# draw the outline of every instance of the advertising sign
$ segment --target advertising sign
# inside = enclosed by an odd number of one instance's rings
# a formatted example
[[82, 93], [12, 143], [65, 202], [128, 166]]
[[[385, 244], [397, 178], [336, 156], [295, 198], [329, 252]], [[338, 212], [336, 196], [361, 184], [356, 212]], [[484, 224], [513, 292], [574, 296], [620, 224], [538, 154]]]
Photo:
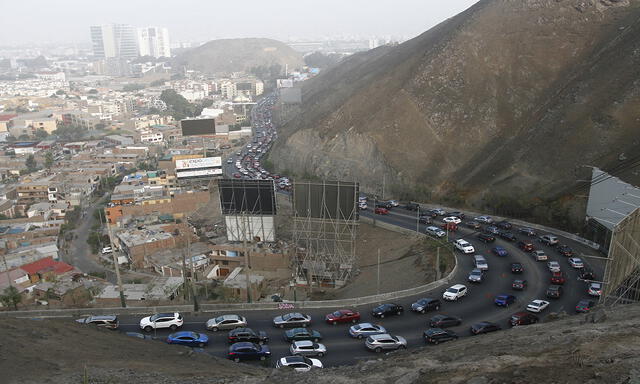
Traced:
[[217, 167], [221, 167], [222, 165], [221, 157], [205, 157], [207, 158], [202, 158], [182, 159], [176, 160], [176, 165], [175, 169], [178, 170], [193, 169], [204, 168]]

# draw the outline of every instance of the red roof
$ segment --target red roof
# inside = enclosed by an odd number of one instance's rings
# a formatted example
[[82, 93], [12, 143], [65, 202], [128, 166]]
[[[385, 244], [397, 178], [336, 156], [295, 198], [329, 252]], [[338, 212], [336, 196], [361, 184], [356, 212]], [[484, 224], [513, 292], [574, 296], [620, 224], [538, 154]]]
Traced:
[[30, 275], [52, 271], [57, 274], [61, 274], [65, 273], [74, 269], [71, 265], [61, 262], [54, 261], [51, 257], [46, 257], [48, 258], [41, 259], [35, 262], [19, 267]]
[[13, 118], [19, 116], [16, 114], [1, 114], [0, 117], [0, 121], [7, 121], [12, 119]]

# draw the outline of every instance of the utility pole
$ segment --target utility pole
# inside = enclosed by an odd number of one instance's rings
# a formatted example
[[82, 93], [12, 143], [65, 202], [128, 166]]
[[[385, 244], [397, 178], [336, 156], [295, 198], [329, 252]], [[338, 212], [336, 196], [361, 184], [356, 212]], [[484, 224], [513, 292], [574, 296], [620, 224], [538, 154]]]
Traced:
[[245, 213], [242, 213], [241, 217], [242, 221], [243, 235], [243, 246], [245, 262], [245, 277], [246, 281], [247, 301], [249, 303], [251, 303], [251, 295], [250, 288], [251, 290], [250, 277], [250, 272], [249, 270], [250, 266], [249, 251], [247, 245], [247, 218]]
[[383, 176], [382, 193], [382, 200], [386, 199], [385, 198], [384, 195], [385, 197], [385, 186], [386, 176], [383, 172]]
[[440, 247], [437, 247], [436, 264], [436, 280], [440, 280], [441, 276], [440, 263]]
[[199, 312], [199, 305], [197, 301], [195, 287], [195, 281], [194, 283], [195, 275], [195, 267], [193, 257], [191, 253], [191, 229], [187, 219], [187, 226], [189, 230], [187, 237], [187, 253], [189, 257], [191, 268], [191, 290], [192, 298], [193, 302], [194, 312]]
[[102, 222], [102, 214], [104, 214], [105, 219], [105, 223], [107, 227], [108, 231], [109, 241], [111, 249], [112, 258], [115, 270], [119, 293], [122, 308], [126, 308], [126, 303], [122, 281], [118, 262], [113, 244], [113, 237], [111, 227], [106, 219], [106, 213], [102, 212], [102, 209], [99, 209], [100, 215], [100, 219]]
[[416, 232], [419, 233], [420, 233], [419, 227], [420, 221], [419, 222], [420, 214], [420, 208], [419, 205], [417, 209], [416, 223]]
[[380, 250], [378, 247], [377, 264], [377, 294], [380, 294]]

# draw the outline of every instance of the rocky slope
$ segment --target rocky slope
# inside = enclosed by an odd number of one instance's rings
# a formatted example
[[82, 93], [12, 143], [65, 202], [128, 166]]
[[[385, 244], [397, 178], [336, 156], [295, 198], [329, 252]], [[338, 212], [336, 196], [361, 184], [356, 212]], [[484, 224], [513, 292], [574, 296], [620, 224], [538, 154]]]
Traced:
[[[640, 98], [640, 0], [483, 0], [468, 10], [401, 45], [381, 47], [346, 59], [337, 67], [320, 75], [304, 86], [301, 113], [287, 123], [270, 159], [280, 171], [290, 170], [300, 175], [309, 174], [324, 178], [356, 179], [367, 191], [381, 193], [383, 174], [386, 181], [386, 190], [401, 198], [441, 200], [445, 202], [485, 209], [499, 207], [500, 213], [549, 221], [557, 220], [552, 211], [560, 211], [586, 169], [579, 165], [595, 165], [606, 169], [620, 165], [620, 159], [640, 152], [639, 114]], [[552, 208], [540, 200], [561, 201]]]
[[174, 60], [174, 66], [182, 66], [209, 74], [227, 74], [233, 72], [248, 72], [257, 67], [269, 68], [275, 64], [281, 66], [283, 72], [286, 64], [291, 70], [304, 66], [302, 55], [283, 43], [276, 40], [261, 38], [244, 38], [242, 39], [224, 39], [214, 40], [180, 54]]
[[452, 384], [527, 383], [598, 384], [603, 383], [636, 384], [640, 381], [640, 304], [607, 309], [601, 309], [591, 314], [570, 317], [485, 335], [465, 338], [435, 346], [429, 346], [372, 358], [351, 366], [324, 369], [311, 374], [299, 374], [278, 370], [238, 364], [192, 351], [185, 347], [172, 346], [159, 342], [132, 338], [116, 332], [97, 330], [77, 325], [68, 320], [52, 320], [4, 319], [0, 334], [0, 382], [9, 384], [54, 383], [138, 383], [142, 384], [237, 383], [251, 384], [296, 382], [302, 384], [328, 383], [343, 384], [384, 384], [388, 383], [407, 384], [435, 383]]

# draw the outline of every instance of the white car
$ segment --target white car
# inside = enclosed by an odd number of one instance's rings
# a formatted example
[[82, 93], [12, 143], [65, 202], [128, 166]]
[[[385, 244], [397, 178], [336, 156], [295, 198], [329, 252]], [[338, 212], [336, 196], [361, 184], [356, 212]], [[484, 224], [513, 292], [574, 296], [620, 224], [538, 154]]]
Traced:
[[454, 242], [454, 244], [455, 248], [462, 252], [466, 254], [474, 253], [475, 251], [474, 247], [468, 242], [463, 239], [459, 239]]
[[550, 272], [560, 272], [561, 270], [560, 264], [556, 261], [550, 261], [547, 263], [548, 269], [549, 267]]
[[397, 207], [399, 206], [399, 202], [396, 200], [389, 200], [388, 203], [393, 207]]
[[297, 372], [307, 372], [313, 369], [318, 368], [323, 368], [323, 365], [321, 361], [317, 359], [309, 358], [302, 356], [290, 356], [279, 359], [276, 363], [276, 368], [290, 368]]
[[484, 256], [480, 255], [474, 255], [474, 263], [476, 268], [479, 269], [483, 271], [487, 271], [489, 268], [488, 264]]
[[536, 299], [527, 305], [526, 309], [531, 312], [539, 313], [548, 307], [550, 303], [548, 301]]
[[464, 297], [467, 293], [467, 287], [464, 285], [460, 284], [456, 284], [446, 290], [443, 294], [443, 299], [449, 301], [456, 301], [460, 298]]
[[537, 262], [538, 261], [545, 261], [549, 258], [548, 257], [544, 251], [540, 250], [535, 250], [531, 252], [531, 254]]
[[545, 243], [550, 246], [552, 246], [557, 245], [559, 241], [557, 237], [553, 235], [549, 234], [546, 234], [542, 236], [541, 235], [539, 240], [544, 243]]
[[149, 316], [141, 319], [139, 325], [141, 329], [147, 332], [151, 332], [154, 329], [161, 329], [168, 328], [173, 331], [182, 326], [184, 321], [182, 315], [176, 312], [177, 313], [160, 313]]
[[364, 210], [365, 210], [369, 207], [368, 206], [366, 202], [360, 202], [358, 206], [359, 206], [359, 209]]
[[290, 347], [290, 351], [292, 355], [313, 356], [323, 357], [327, 351], [325, 345], [308, 340], [303, 340], [299, 341], [294, 341]]
[[460, 218], [452, 216], [448, 217], [443, 218], [443, 222], [448, 223], [460, 224], [462, 220]]
[[569, 258], [568, 261], [571, 267], [575, 268], [576, 269], [580, 269], [584, 268], [584, 264], [582, 260], [579, 258]]
[[112, 253], [112, 247], [108, 246], [106, 247], [104, 247], [101, 252], [103, 253], [101, 254], [105, 254]]
[[493, 219], [489, 216], [480, 216], [475, 218], [473, 219], [481, 223], [489, 224], [493, 222]]
[[433, 226], [430, 226], [425, 229], [425, 233], [431, 235], [441, 238], [446, 236], [446, 232], [441, 229], [437, 227]]
[[593, 282], [589, 284], [589, 285], [587, 293], [591, 296], [597, 297], [601, 296], [602, 292], [602, 284], [600, 283]]

